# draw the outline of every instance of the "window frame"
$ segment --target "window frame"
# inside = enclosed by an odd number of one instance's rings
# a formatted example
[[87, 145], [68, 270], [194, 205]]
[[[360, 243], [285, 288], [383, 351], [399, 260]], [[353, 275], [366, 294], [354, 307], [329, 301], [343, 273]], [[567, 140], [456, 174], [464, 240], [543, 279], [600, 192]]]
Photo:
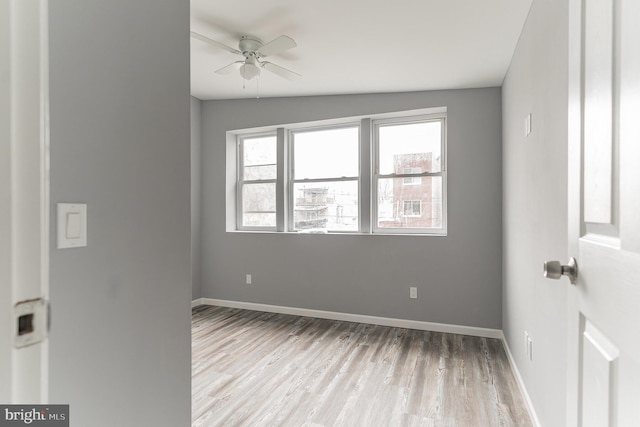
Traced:
[[[288, 177], [286, 189], [287, 197], [287, 231], [294, 233], [305, 233], [304, 229], [295, 229], [295, 193], [294, 189], [296, 183], [352, 182], [355, 181], [358, 193], [358, 215], [357, 228], [354, 230], [326, 230], [327, 233], [336, 234], [344, 234], [355, 233], [362, 234], [362, 209], [361, 205], [362, 199], [361, 191], [362, 169], [361, 165], [362, 127], [360, 121], [346, 121], [338, 124], [334, 124], [315, 126], [296, 127], [288, 130], [287, 135], [287, 175]], [[356, 128], [358, 132], [357, 151], [358, 149], [358, 174], [354, 177], [344, 177], [295, 179], [295, 134], [314, 132], [348, 128]]]
[[[395, 112], [342, 118], [231, 130], [226, 132], [227, 148], [226, 175], [226, 232], [233, 232], [303, 234], [316, 232], [303, 229], [297, 230], [294, 227], [295, 194], [293, 185], [308, 182], [355, 181], [358, 193], [358, 228], [350, 230], [322, 230], [320, 234], [391, 235], [424, 236], [447, 236], [447, 107], [431, 107], [422, 109], [399, 111]], [[406, 228], [378, 227], [378, 192], [379, 180], [385, 178], [421, 178], [427, 176], [441, 176], [442, 227], [436, 228]], [[436, 173], [379, 174], [379, 127], [389, 124], [417, 123], [425, 121], [441, 121], [441, 171]], [[358, 127], [358, 177], [345, 177], [302, 179], [294, 179], [294, 152], [293, 134], [329, 129]], [[243, 205], [242, 194], [244, 186], [251, 183], [276, 183], [276, 226], [243, 226]], [[262, 180], [244, 180], [244, 149], [242, 141], [263, 136], [276, 137], [277, 152], [276, 179]]]
[[[276, 174], [276, 178], [272, 179], [244, 180], [244, 140], [268, 137], [272, 137], [276, 138], [276, 171], [278, 170], [278, 143], [277, 132], [275, 129], [272, 131], [268, 131], [249, 133], [238, 134], [236, 138], [236, 157], [237, 163], [236, 168], [236, 228], [240, 231], [277, 231], [278, 217], [278, 205], [277, 201], [278, 183], [278, 171]], [[272, 182], [276, 188], [276, 209], [275, 213], [276, 217], [276, 225], [272, 226], [248, 226], [244, 225], [243, 216], [243, 187], [248, 184], [270, 184]]]
[[[372, 234], [401, 234], [443, 236], [447, 236], [447, 156], [446, 152], [447, 146], [447, 112], [442, 113], [375, 119], [371, 122], [372, 162], [371, 197], [371, 226]], [[442, 183], [442, 222], [441, 227], [426, 228], [392, 227], [380, 227], [378, 219], [379, 210], [378, 203], [378, 188], [380, 179], [402, 179], [404, 185], [404, 178], [412, 178], [433, 177], [435, 176], [441, 177]], [[405, 173], [399, 174], [395, 173], [385, 174], [380, 174], [380, 147], [379, 128], [386, 126], [420, 123], [427, 122], [441, 122], [440, 144], [441, 152], [441, 167], [440, 172]]]

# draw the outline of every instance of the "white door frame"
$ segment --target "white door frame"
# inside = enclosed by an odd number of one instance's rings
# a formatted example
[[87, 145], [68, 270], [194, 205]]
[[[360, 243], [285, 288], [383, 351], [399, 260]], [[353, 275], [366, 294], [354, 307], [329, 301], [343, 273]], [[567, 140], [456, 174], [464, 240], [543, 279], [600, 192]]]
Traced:
[[48, 299], [49, 289], [49, 111], [48, 88], [48, 0], [0, 0], [0, 395], [0, 403], [48, 403], [48, 340], [18, 349], [13, 345], [18, 325], [13, 314], [15, 304], [21, 301], [41, 298]]

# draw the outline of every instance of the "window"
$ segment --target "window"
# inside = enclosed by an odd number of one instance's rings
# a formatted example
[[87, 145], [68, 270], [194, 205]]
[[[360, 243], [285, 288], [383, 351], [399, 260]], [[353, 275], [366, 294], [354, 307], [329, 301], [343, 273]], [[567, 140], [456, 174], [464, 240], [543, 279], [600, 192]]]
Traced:
[[340, 128], [332, 128], [292, 131], [290, 137], [293, 163], [291, 169], [292, 182], [291, 209], [289, 216], [292, 220], [291, 229], [296, 230], [358, 231], [359, 227], [358, 185], [359, 179], [359, 129], [358, 125]]
[[421, 200], [412, 200], [410, 201], [403, 201], [403, 216], [408, 217], [421, 217]]
[[443, 198], [445, 185], [445, 178], [443, 165], [444, 141], [444, 117], [427, 117], [421, 118], [382, 120], [374, 121], [375, 161], [374, 181], [372, 185], [376, 195], [374, 226], [374, 232], [417, 232], [439, 234], [444, 234], [445, 219]]
[[276, 135], [273, 134], [239, 137], [238, 156], [239, 160], [238, 175], [238, 210], [240, 214], [238, 224], [239, 229], [275, 229], [276, 223], [277, 144]]
[[235, 185], [235, 203], [229, 198], [232, 192], [227, 192], [228, 230], [257, 231], [386, 234], [419, 234], [446, 235], [446, 108], [424, 110], [339, 121], [340, 120], [261, 129], [265, 131], [228, 133], [228, 144], [237, 148], [229, 152], [227, 166], [237, 168], [228, 170], [228, 176]]

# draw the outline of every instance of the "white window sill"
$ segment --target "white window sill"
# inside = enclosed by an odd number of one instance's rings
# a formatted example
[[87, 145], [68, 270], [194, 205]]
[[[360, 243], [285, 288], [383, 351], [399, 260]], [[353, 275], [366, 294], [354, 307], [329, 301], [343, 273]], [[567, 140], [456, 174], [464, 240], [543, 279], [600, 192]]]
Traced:
[[284, 235], [313, 236], [410, 236], [433, 237], [447, 237], [447, 232], [433, 233], [413, 233], [391, 232], [387, 233], [383, 232], [368, 233], [352, 232], [336, 232], [314, 233], [306, 232], [288, 231], [284, 232], [282, 231], [260, 230], [227, 230], [226, 233], [237, 234], [261, 234]]

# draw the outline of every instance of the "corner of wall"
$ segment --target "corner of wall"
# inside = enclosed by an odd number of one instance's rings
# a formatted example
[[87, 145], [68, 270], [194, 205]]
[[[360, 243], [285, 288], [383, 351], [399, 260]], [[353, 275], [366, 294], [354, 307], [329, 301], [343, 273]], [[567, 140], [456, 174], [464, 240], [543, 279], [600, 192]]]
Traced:
[[201, 241], [200, 237], [201, 225], [201, 179], [202, 137], [202, 101], [192, 96], [191, 99], [191, 172], [191, 270], [192, 292], [192, 299], [200, 298], [201, 294], [201, 269], [200, 265], [201, 255]]

